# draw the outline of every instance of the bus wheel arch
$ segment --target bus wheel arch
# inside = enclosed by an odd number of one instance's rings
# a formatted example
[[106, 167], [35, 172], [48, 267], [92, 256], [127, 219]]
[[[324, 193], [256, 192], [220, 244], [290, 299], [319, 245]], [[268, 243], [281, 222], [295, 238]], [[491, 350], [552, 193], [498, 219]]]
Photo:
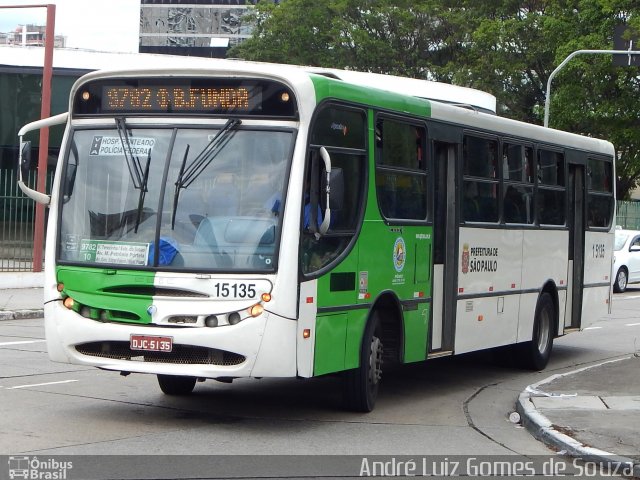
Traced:
[[370, 412], [374, 408], [382, 375], [383, 364], [389, 361], [399, 361], [402, 350], [402, 320], [400, 303], [395, 295], [389, 292], [381, 294], [374, 303], [369, 312], [363, 333], [359, 353], [359, 366], [354, 369], [345, 371], [343, 375], [344, 387], [343, 393], [346, 406], [351, 410], [362, 412]]

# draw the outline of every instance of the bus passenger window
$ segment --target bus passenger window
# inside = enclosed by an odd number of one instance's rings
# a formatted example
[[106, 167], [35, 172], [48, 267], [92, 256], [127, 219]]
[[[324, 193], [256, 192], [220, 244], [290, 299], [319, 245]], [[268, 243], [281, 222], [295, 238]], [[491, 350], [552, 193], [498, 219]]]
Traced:
[[463, 211], [463, 217], [464, 221], [475, 222], [486, 222], [493, 223], [498, 221], [498, 206], [496, 194], [497, 183], [465, 181], [464, 186]]
[[378, 202], [381, 213], [386, 219], [403, 220], [427, 220], [427, 178], [425, 153], [426, 149], [426, 132], [423, 126], [415, 125], [393, 119], [379, 118], [376, 123], [376, 186]]
[[532, 224], [534, 219], [532, 204], [533, 194], [533, 180], [532, 169], [533, 147], [504, 142], [503, 147], [503, 178], [504, 182], [503, 205], [503, 212], [504, 222], [508, 224]]
[[587, 221], [589, 227], [602, 228], [608, 228], [611, 222], [613, 210], [613, 199], [612, 164], [602, 160], [588, 159], [587, 178], [588, 195], [587, 206]]
[[497, 223], [499, 219], [498, 196], [499, 187], [498, 172], [498, 142], [494, 139], [484, 138], [466, 135], [463, 142], [463, 162], [464, 178], [462, 212], [463, 222], [476, 222]]

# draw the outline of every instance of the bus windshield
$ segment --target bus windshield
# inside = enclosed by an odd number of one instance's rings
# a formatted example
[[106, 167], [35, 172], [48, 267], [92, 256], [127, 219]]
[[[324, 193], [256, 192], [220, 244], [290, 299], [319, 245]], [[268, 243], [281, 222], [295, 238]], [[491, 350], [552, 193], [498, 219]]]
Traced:
[[73, 132], [62, 187], [58, 255], [61, 262], [91, 266], [115, 265], [136, 268], [153, 267], [172, 270], [274, 271], [283, 207], [285, 181], [294, 134], [291, 130], [252, 129], [239, 126], [239, 121], [231, 121], [220, 128], [132, 128], [119, 118], [115, 128], [78, 129]]

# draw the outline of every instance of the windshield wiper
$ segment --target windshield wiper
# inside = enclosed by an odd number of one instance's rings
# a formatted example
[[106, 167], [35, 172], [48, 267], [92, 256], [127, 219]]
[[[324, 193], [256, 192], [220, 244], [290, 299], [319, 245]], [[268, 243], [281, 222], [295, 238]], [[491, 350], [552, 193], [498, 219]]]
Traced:
[[135, 189], [142, 189], [142, 179], [144, 175], [141, 164], [137, 156], [134, 156], [130, 145], [129, 134], [127, 130], [126, 121], [124, 117], [117, 117], [115, 118], [117, 130], [123, 150], [124, 156]]
[[178, 180], [176, 181], [175, 186], [173, 202], [172, 219], [171, 225], [172, 231], [175, 227], [175, 221], [177, 208], [181, 186], [181, 180], [183, 176], [184, 171], [190, 147], [191, 145], [187, 144], [183, 158], [178, 176]]
[[144, 204], [144, 200], [146, 195], [149, 175], [149, 170], [151, 158], [151, 148], [148, 152], [146, 164], [144, 170], [138, 156], [134, 155], [131, 146], [129, 133], [127, 129], [125, 117], [116, 117], [116, 126], [123, 150], [123, 152], [134, 188], [140, 190], [134, 231], [136, 234], [141, 220]]
[[229, 134], [241, 123], [241, 119], [229, 119], [210, 141], [187, 167], [186, 163], [189, 149], [189, 145], [187, 145], [175, 186], [172, 217], [172, 229], [174, 229], [177, 206], [179, 200], [180, 190], [188, 188], [203, 172], [223, 149], [230, 139]]

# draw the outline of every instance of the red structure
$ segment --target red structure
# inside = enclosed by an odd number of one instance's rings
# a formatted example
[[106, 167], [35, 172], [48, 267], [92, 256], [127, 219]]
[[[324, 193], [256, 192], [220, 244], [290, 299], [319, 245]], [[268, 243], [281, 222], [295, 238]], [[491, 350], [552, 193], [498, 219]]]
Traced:
[[[51, 86], [55, 32], [55, 4], [41, 4], [37, 5], [0, 6], [0, 8], [47, 8], [44, 50], [45, 49], [43, 68], [41, 115], [42, 119], [50, 117], [51, 99]], [[33, 272], [42, 272], [44, 237], [44, 205], [37, 203], [34, 230], [33, 259]], [[37, 191], [44, 193], [46, 188], [46, 177], [49, 136], [49, 128], [43, 128], [40, 132], [37, 184]]]

